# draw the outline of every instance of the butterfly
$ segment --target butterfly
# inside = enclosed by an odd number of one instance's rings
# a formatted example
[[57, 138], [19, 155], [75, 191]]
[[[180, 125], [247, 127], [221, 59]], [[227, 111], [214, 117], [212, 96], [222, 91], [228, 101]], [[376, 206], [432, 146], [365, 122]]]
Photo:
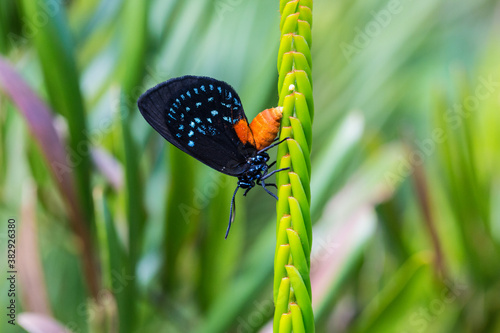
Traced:
[[276, 162], [268, 164], [269, 156], [266, 151], [287, 139], [275, 143], [282, 116], [282, 108], [278, 107], [264, 110], [249, 124], [240, 99], [236, 92], [229, 84], [209, 77], [197, 76], [181, 76], [161, 83], [142, 94], [138, 100], [138, 107], [143, 117], [159, 134], [176, 147], [217, 171], [238, 178], [237, 186], [232, 196], [228, 226], [225, 237], [227, 238], [234, 216], [236, 194], [239, 188], [245, 189], [244, 196], [256, 185], [262, 186], [266, 192], [278, 200], [277, 196], [267, 189], [266, 185], [277, 186], [273, 184], [266, 184], [265, 180], [275, 173], [289, 168], [280, 169], [269, 172], [269, 170]]

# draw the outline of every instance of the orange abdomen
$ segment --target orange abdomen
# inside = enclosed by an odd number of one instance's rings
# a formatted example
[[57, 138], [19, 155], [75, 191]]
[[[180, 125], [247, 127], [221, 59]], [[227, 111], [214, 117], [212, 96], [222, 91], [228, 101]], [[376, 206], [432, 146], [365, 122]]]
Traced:
[[[258, 151], [269, 146], [276, 137], [279, 131], [280, 123], [282, 116], [282, 107], [278, 107], [267, 109], [261, 112], [254, 118], [249, 127], [245, 120], [241, 120], [236, 124], [234, 126], [236, 132], [240, 140], [244, 143], [250, 143], [255, 146]], [[251, 132], [247, 129], [250, 128]], [[253, 135], [253, 141], [252, 138], [252, 133]]]

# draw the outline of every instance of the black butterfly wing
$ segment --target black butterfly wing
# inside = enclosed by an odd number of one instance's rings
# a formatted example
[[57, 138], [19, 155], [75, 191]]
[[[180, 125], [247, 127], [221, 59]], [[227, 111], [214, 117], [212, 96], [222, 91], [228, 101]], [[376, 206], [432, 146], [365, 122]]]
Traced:
[[138, 101], [139, 110], [148, 123], [170, 143], [207, 165], [223, 173], [233, 176], [238, 176], [248, 168], [247, 158], [255, 154], [256, 149], [248, 145], [244, 145], [238, 137], [233, 126], [241, 119], [246, 119], [242, 105], [238, 95], [231, 86], [224, 82], [207, 77], [191, 76], [182, 76], [159, 84], [142, 95]]

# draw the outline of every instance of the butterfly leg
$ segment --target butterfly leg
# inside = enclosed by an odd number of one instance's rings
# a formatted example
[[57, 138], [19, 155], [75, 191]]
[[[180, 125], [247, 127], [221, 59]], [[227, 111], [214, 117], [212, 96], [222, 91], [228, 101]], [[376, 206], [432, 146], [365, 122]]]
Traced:
[[260, 152], [264, 152], [282, 143], [288, 139], [290, 138], [288, 137], [278, 142], [276, 142], [265, 148], [264, 148], [257, 152], [257, 154], [262, 153]]
[[289, 170], [290, 168], [288, 167], [286, 168], [278, 169], [273, 171], [269, 173], [266, 173], [262, 178], [262, 180], [264, 180], [268, 178], [274, 174], [278, 172], [285, 171], [285, 170]]
[[[240, 187], [239, 184], [236, 188], [232, 197], [230, 211], [229, 223], [228, 224], [227, 230], [225, 235], [225, 239], [227, 239], [230, 229], [232, 223], [234, 219], [235, 211], [235, 197], [237, 192]], [[234, 206], [234, 210], [233, 208]]]
[[[260, 184], [266, 192], [272, 196], [277, 200], [278, 200], [278, 197], [273, 193], [266, 188], [266, 184], [265, 184], [264, 180], [263, 180], [259, 182], [259, 186]], [[267, 184], [270, 185], [272, 184]], [[274, 183], [273, 185], [275, 185]]]

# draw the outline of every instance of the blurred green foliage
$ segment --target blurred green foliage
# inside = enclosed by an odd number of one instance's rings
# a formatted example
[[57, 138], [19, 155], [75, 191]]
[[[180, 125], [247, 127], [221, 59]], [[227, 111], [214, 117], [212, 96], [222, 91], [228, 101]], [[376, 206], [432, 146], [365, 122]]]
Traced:
[[[166, 144], [141, 118], [134, 102], [149, 87], [168, 78], [188, 74], [212, 76], [229, 82], [239, 93], [249, 118], [278, 103], [276, 61], [279, 39], [279, 2], [222, 0], [213, 1], [107, 0], [0, 1], [0, 52], [53, 112], [53, 124], [63, 140], [85, 229], [90, 235], [95, 270], [88, 271], [82, 265], [82, 243], [45, 156], [43, 138], [34, 135], [18, 105], [12, 104], [0, 82], [0, 219], [17, 218], [22, 263], [21, 274], [38, 278], [33, 285], [19, 280], [18, 313], [37, 311], [78, 332], [150, 332], [240, 332], [269, 331], [273, 314], [272, 275], [275, 240], [275, 203], [258, 188], [237, 201], [238, 213], [228, 241], [224, 241], [230, 199], [236, 180], [216, 173]], [[498, 16], [500, 8], [495, 0], [411, 0], [319, 1], [314, 2], [313, 46], [315, 113], [312, 156], [311, 211], [314, 228], [310, 271], [317, 332], [500, 332], [500, 205], [500, 113], [500, 53]], [[31, 231], [39, 242], [34, 250], [21, 241]], [[0, 323], [0, 332], [23, 332], [19, 325], [13, 329], [4, 318]], [[6, 229], [0, 230], [2, 258], [6, 258]], [[0, 299], [7, 300], [7, 281], [0, 281]], [[27, 220], [34, 222], [37, 229], [21, 230]], [[42, 266], [42, 279], [37, 273], [35, 262]]]

